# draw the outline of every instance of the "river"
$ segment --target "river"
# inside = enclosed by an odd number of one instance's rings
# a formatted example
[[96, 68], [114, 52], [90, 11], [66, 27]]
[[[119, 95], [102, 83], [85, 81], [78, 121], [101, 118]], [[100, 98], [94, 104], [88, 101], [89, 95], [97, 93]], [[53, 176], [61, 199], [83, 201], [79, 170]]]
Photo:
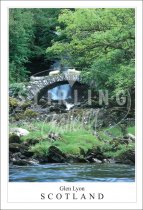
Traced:
[[10, 167], [9, 172], [9, 181], [12, 182], [134, 182], [135, 180], [135, 167], [131, 165], [117, 164], [59, 164], [55, 163], [57, 164], [50, 164], [31, 166], [14, 166]]

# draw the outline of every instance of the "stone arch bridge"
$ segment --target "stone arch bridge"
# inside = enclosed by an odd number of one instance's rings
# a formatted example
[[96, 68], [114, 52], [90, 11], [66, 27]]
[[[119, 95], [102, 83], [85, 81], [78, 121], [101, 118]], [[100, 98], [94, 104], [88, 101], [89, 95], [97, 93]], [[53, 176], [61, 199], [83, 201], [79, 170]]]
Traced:
[[70, 84], [71, 86], [71, 87], [77, 82], [82, 84], [82, 79], [80, 75], [80, 71], [76, 71], [76, 70], [73, 72], [65, 72], [54, 74], [54, 71], [52, 75], [45, 76], [41, 76], [35, 77], [36, 76], [31, 76], [30, 81], [27, 87], [27, 88], [29, 95], [29, 99], [34, 99], [34, 102], [38, 104], [38, 103], [40, 99], [48, 89], [51, 89], [59, 85], [66, 84]]

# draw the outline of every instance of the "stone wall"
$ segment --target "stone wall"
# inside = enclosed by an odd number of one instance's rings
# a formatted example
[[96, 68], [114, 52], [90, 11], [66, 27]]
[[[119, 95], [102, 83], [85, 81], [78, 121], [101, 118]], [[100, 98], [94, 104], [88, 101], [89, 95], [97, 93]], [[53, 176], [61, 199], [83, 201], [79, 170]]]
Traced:
[[27, 88], [29, 95], [29, 99], [34, 99], [35, 103], [38, 103], [39, 99], [41, 98], [45, 91], [46, 90], [56, 87], [57, 85], [64, 84], [68, 84], [68, 83], [72, 86], [73, 86], [75, 82], [81, 82], [82, 84], [82, 80], [80, 74], [76, 72], [72, 73], [64, 72], [66, 73], [60, 73], [60, 74], [44, 76], [40, 77], [36, 77], [32, 76], [28, 85]]

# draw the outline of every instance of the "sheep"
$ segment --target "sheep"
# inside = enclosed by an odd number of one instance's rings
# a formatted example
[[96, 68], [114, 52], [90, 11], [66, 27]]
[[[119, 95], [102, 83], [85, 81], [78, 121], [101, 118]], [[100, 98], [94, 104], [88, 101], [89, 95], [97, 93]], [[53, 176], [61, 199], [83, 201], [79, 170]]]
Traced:
[[56, 75], [60, 74], [60, 71], [58, 70], [53, 71], [49, 72], [49, 76]]
[[80, 73], [80, 71], [78, 71], [75, 69], [69, 69], [68, 68], [67, 73], [71, 73], [79, 75]]

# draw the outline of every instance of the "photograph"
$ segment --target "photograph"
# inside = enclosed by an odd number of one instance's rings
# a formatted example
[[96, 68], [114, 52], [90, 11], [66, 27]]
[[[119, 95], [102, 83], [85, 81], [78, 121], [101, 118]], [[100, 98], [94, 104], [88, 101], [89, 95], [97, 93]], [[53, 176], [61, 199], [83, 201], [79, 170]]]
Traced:
[[9, 75], [8, 79], [9, 87], [9, 158], [9, 182], [104, 182], [135, 182], [136, 128], [135, 117], [136, 119], [135, 92], [135, 26], [135, 8], [43, 8], [8, 8], [9, 52]]

